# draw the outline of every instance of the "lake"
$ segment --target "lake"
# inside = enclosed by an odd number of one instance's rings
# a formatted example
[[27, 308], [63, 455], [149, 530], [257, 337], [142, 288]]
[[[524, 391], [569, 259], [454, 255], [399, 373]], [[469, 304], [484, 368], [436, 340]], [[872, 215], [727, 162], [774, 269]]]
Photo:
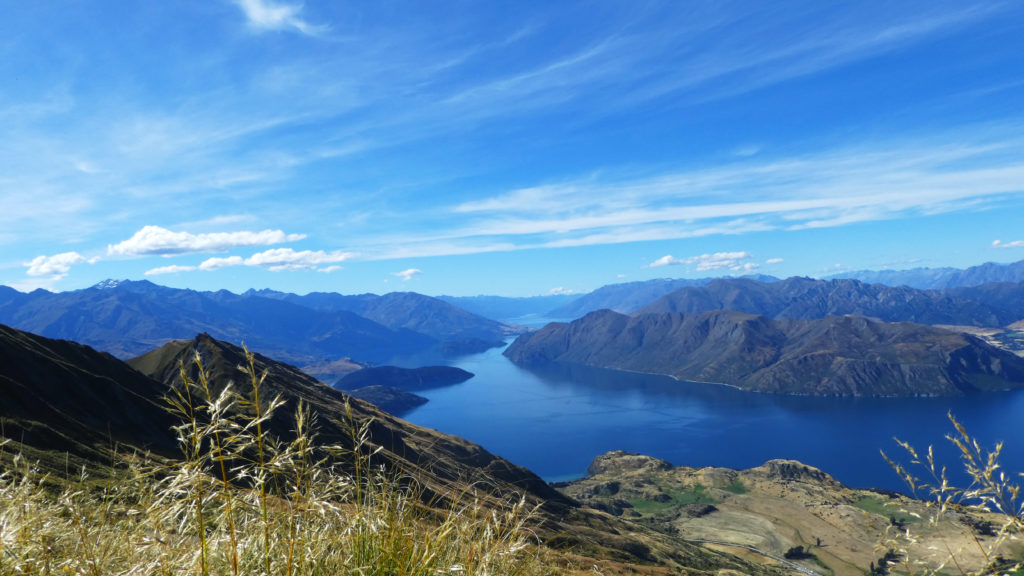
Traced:
[[519, 368], [501, 355], [500, 348], [451, 362], [477, 376], [457, 385], [420, 391], [430, 402], [402, 416], [409, 421], [476, 442], [488, 450], [553, 481], [582, 477], [594, 456], [617, 449], [651, 455], [679, 465], [750, 468], [775, 458], [795, 459], [824, 470], [850, 487], [876, 487], [904, 491], [904, 486], [881, 457], [880, 450], [907, 464], [909, 459], [892, 437], [908, 441], [922, 452], [932, 443], [940, 460], [952, 470], [961, 468], [957, 453], [944, 437], [955, 431], [945, 415], [951, 411], [987, 449], [1005, 439], [1003, 465], [1010, 472], [1024, 471], [1024, 436], [1020, 433], [1024, 408], [1024, 391], [993, 393], [954, 398], [821, 398], [757, 394], [711, 384], [679, 382], [667, 377], [617, 372], [580, 366], [551, 366], [540, 370]]

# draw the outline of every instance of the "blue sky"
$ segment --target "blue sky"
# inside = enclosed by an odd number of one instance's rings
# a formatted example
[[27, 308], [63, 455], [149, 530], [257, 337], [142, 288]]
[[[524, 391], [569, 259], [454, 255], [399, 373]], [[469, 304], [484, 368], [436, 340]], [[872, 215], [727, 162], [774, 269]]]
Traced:
[[229, 0], [133, 3], [0, 1], [0, 283], [22, 289], [80, 289], [106, 278], [148, 279], [166, 285], [199, 289], [376, 292], [412, 290], [428, 294], [520, 296], [593, 289], [604, 284], [661, 277], [698, 277], [752, 273], [822, 276], [844, 270], [969, 265], [1024, 260], [1024, 4], [1017, 2], [623, 2], [376, 2]]

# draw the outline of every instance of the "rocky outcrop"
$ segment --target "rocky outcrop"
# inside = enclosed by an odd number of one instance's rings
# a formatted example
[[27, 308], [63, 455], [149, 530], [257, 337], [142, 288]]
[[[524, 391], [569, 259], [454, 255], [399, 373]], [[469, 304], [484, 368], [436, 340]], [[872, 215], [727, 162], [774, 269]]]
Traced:
[[[588, 475], [594, 476], [607, 473], [618, 473], [638, 471], [652, 471], [667, 470], [672, 468], [672, 464], [667, 461], [644, 455], [631, 453], [620, 450], [615, 450], [599, 456], [594, 459], [588, 468]], [[614, 494], [617, 490], [609, 490], [609, 495]]]
[[831, 476], [820, 469], [807, 465], [795, 460], [775, 459], [767, 462], [761, 466], [746, 471], [748, 474], [774, 480], [808, 482], [814, 483], [838, 489], [842, 488], [841, 484]]

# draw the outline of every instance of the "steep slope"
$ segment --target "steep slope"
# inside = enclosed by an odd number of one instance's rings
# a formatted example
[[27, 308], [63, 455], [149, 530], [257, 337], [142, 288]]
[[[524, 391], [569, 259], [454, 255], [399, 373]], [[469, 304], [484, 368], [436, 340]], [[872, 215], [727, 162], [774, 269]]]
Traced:
[[964, 289], [956, 292], [927, 291], [904, 287], [893, 287], [844, 279], [827, 280], [794, 277], [782, 281], [766, 283], [745, 279], [717, 279], [703, 286], [683, 288], [662, 297], [636, 312], [640, 314], [670, 312], [693, 313], [714, 310], [732, 310], [778, 318], [814, 319], [832, 315], [858, 315], [878, 318], [887, 321], [904, 321], [917, 323], [999, 327], [1024, 317], [1024, 304], [1010, 297], [1000, 298], [998, 293], [993, 293], [982, 299], [983, 289]]
[[0, 285], [0, 310], [3, 310], [4, 308], [15, 304], [28, 295], [25, 294], [7, 286]]
[[[481, 447], [465, 440], [413, 425], [317, 381], [290, 366], [256, 355], [256, 370], [267, 372], [263, 397], [280, 394], [285, 403], [271, 423], [277, 434], [287, 440], [294, 425], [292, 411], [300, 399], [319, 416], [319, 443], [352, 447], [350, 429], [343, 423], [345, 404], [349, 402], [355, 426], [368, 426], [371, 447], [379, 448], [371, 461], [414, 480], [423, 488], [425, 497], [489, 500], [491, 494], [523, 493], [530, 505], [537, 506], [537, 534], [550, 545], [621, 562], [638, 562], [669, 566], [690, 566], [713, 573], [720, 568], [729, 568], [752, 574], [768, 574], [774, 572], [726, 554], [716, 553], [585, 508], [559, 493], [530, 471], [491, 454]], [[172, 385], [177, 381], [179, 362], [190, 362], [197, 352], [203, 359], [216, 389], [241, 376], [237, 367], [244, 362], [244, 353], [238, 347], [201, 335], [190, 341], [173, 342], [129, 362], [139, 370]]]
[[119, 445], [124, 449], [150, 450], [164, 456], [174, 456], [179, 452], [170, 427], [176, 423], [164, 409], [161, 399], [167, 386], [138, 372], [111, 356], [73, 342], [49, 339], [0, 325], [0, 418], [4, 435], [28, 450], [51, 472], [66, 472], [64, 457], [47, 457], [47, 454], [68, 453], [68, 468], [73, 471], [85, 463], [104, 465], [110, 464], [113, 446]]
[[555, 323], [518, 339], [504, 352], [512, 361], [526, 365], [539, 362], [569, 362], [614, 369], [669, 375], [684, 380], [727, 384], [754, 391], [796, 394], [870, 396], [947, 395], [1024, 386], [1024, 359], [993, 347], [974, 337], [912, 323], [886, 323], [859, 317], [828, 317], [816, 320], [774, 319], [740, 312], [719, 311], [690, 314], [668, 313], [627, 316], [610, 311], [597, 311], [569, 324]]
[[[464, 482], [509, 489], [525, 490], [538, 497], [551, 500], [552, 507], [569, 505], [540, 479], [525, 469], [514, 465], [466, 441], [412, 425], [316, 380], [291, 366], [256, 355], [256, 366], [259, 372], [268, 372], [262, 394], [265, 399], [280, 395], [286, 403], [276, 414], [272, 424], [276, 434], [284, 438], [290, 437], [294, 428], [294, 410], [300, 400], [319, 415], [319, 438], [324, 443], [351, 447], [351, 432], [343, 422], [346, 401], [350, 403], [356, 426], [369, 422], [371, 438], [382, 449], [379, 455], [382, 463], [393, 469], [423, 480], [425, 485], [444, 494], [444, 482]], [[246, 364], [243, 349], [203, 334], [192, 340], [172, 342], [158, 349], [128, 361], [129, 365], [170, 387], [179, 383], [179, 367], [183, 362], [194, 373], [193, 358], [198, 352], [209, 372], [217, 391], [230, 381], [238, 382], [237, 389], [246, 390], [237, 366]]]
[[[228, 382], [245, 380], [236, 365], [245, 360], [241, 349], [203, 335], [192, 340], [172, 342], [131, 362], [162, 381], [143, 374], [111, 356], [71, 342], [51, 340], [0, 325], [0, 410], [1, 436], [12, 440], [0, 450], [0, 460], [6, 461], [19, 452], [57, 478], [75, 475], [83, 464], [99, 473], [119, 455], [147, 448], [168, 464], [179, 454], [172, 426], [176, 421], [163, 407], [162, 397], [176, 380], [180, 362], [189, 362], [197, 351], [211, 371], [214, 394]], [[424, 497], [437, 496], [434, 505], [458, 499], [502, 506], [491, 494], [524, 494], [528, 506], [537, 506], [533, 530], [547, 544], [590, 555], [584, 559], [567, 554], [565, 561], [617, 567], [615, 573], [636, 573], [625, 564], [648, 563], [651, 574], [677, 573], [683, 565], [695, 574], [713, 574], [727, 568], [750, 574], [778, 574], [730, 555], [701, 548], [583, 507], [555, 491], [529, 471], [508, 462], [467, 441], [409, 424], [318, 382], [287, 365], [256, 356], [257, 370], [265, 370], [264, 399], [279, 393], [285, 404], [267, 425], [275, 436], [288, 439], [295, 425], [291, 410], [301, 400], [315, 412], [319, 425], [319, 442], [351, 446], [351, 436], [343, 421], [347, 401], [355, 426], [367, 425], [370, 446], [381, 449], [372, 455], [374, 464], [382, 464], [424, 488]], [[337, 464], [347, 464], [342, 455]]]
[[[1024, 281], [1020, 282], [990, 282], [974, 286], [951, 288], [942, 291], [952, 298], [962, 301], [971, 301], [1001, 312], [1000, 316], [1001, 320], [1016, 318], [1013, 322], [1024, 320]], [[1004, 325], [1012, 324], [1011, 321]]]

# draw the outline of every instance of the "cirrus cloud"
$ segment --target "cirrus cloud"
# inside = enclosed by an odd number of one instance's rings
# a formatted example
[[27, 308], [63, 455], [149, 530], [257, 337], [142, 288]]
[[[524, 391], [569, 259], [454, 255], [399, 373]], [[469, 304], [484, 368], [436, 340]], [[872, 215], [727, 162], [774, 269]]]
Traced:
[[730, 270], [738, 272], [742, 271], [747, 272], [755, 270], [760, 266], [756, 263], [750, 261], [754, 256], [748, 252], [743, 251], [739, 252], [720, 252], [684, 258], [678, 258], [668, 255], [662, 257], [649, 264], [650, 268], [671, 265], [683, 265], [689, 267], [696, 267], [696, 271]]
[[270, 245], [301, 240], [305, 238], [306, 234], [287, 234], [280, 230], [247, 231], [193, 234], [186, 232], [175, 232], [159, 226], [150, 225], [142, 228], [130, 238], [117, 244], [108, 245], [107, 250], [109, 255], [128, 256], [161, 255], [165, 256], [192, 253], [216, 253], [239, 247]]
[[218, 257], [210, 258], [204, 261], [199, 265], [199, 269], [206, 271], [212, 271], [221, 268], [226, 267], [244, 265], [244, 259], [238, 256], [230, 256], [228, 257]]
[[1003, 242], [1000, 240], [994, 240], [991, 245], [994, 248], [1013, 248], [1024, 247], [1024, 241], [1020, 240], [1008, 242]]
[[155, 268], [145, 271], [144, 275], [148, 276], [169, 274], [192, 271], [197, 270], [196, 266], [169, 265]]
[[[244, 259], [239, 256], [232, 256], [220, 258], [209, 258], [200, 264], [199, 268], [206, 271], [210, 271], [225, 267], [236, 266], [245, 266], [262, 267], [271, 271], [312, 270], [323, 264], [333, 265], [354, 258], [356, 254], [349, 252], [336, 251], [326, 252], [321, 250], [315, 251], [306, 250], [302, 251], [296, 251], [289, 248], [277, 248], [261, 252]], [[327, 266], [323, 271], [332, 271], [338, 269], [333, 266]]]

